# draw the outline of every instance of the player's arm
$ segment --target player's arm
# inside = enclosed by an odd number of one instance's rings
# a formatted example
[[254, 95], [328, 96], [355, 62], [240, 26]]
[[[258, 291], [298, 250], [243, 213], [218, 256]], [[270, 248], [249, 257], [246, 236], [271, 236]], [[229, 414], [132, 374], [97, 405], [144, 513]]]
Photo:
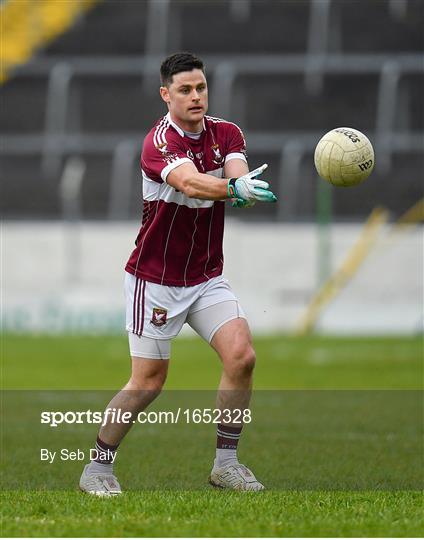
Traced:
[[[267, 202], [275, 202], [276, 198], [269, 189], [269, 183], [256, 179], [268, 166], [265, 164], [251, 172], [247, 172], [238, 178], [234, 177], [224, 179], [220, 179], [208, 174], [200, 173], [192, 163], [184, 163], [170, 171], [166, 179], [167, 183], [191, 198], [210, 200], [237, 199], [243, 202], [257, 200]], [[234, 164], [232, 171], [236, 172]]]
[[247, 174], [249, 170], [247, 162], [242, 159], [234, 158], [236, 159], [231, 159], [225, 163], [224, 170], [224, 175], [228, 178], [237, 178]]
[[228, 187], [228, 179], [222, 179], [206, 174], [199, 172], [193, 163], [183, 163], [171, 171], [166, 178], [166, 182], [177, 190], [182, 192], [190, 198], [210, 200], [222, 200], [227, 198]]

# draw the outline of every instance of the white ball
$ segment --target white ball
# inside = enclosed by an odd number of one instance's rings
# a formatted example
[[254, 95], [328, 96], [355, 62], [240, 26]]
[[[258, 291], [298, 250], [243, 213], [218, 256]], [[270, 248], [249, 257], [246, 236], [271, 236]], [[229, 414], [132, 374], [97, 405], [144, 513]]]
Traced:
[[354, 186], [364, 181], [371, 173], [374, 167], [374, 151], [371, 143], [365, 135], [356, 129], [341, 127], [332, 130], [325, 134], [318, 143], [315, 150], [314, 159], [316, 169], [320, 177], [334, 185], [339, 186]]

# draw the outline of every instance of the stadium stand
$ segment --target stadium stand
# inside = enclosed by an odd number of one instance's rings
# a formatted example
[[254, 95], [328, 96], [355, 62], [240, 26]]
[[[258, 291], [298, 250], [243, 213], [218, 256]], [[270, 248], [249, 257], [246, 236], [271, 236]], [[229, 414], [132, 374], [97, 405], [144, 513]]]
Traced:
[[[133, 218], [139, 216], [140, 180], [137, 162], [143, 134], [164, 111], [157, 94], [159, 60], [173, 50], [192, 50], [203, 56], [208, 67], [212, 115], [227, 116], [240, 124], [247, 134], [251, 164], [267, 161], [274, 190], [282, 199], [275, 207], [258, 205], [249, 212], [248, 219], [310, 220], [315, 218], [317, 182], [312, 159], [314, 145], [323, 133], [339, 125], [351, 125], [369, 134], [377, 150], [377, 168], [371, 180], [353, 190], [333, 190], [333, 212], [336, 219], [362, 219], [378, 201], [399, 215], [422, 195], [420, 177], [424, 167], [422, 141], [424, 126], [423, 101], [424, 90], [423, 41], [424, 3], [419, 0], [375, 0], [361, 0], [209, 1], [179, 0], [128, 2], [104, 0], [74, 21], [74, 25], [39, 52], [26, 65], [16, 68], [0, 90], [3, 105], [0, 112], [1, 158], [0, 206], [4, 218], [60, 218], [59, 184], [67, 158], [78, 155], [84, 158], [86, 169], [81, 191], [82, 215], [86, 219]], [[129, 199], [121, 204], [113, 198], [118, 191], [112, 187], [118, 181], [129, 183]], [[230, 213], [243, 219], [247, 216], [230, 209]], [[317, 33], [314, 17], [322, 22]]]
[[54, 0], [39, 0], [35, 2], [31, 0], [8, 0], [2, 2], [0, 6], [1, 12], [1, 32], [2, 59], [0, 70], [0, 82], [7, 80], [10, 71], [15, 67], [29, 60], [34, 53], [41, 47], [47, 44], [64, 32], [73, 24], [76, 19], [92, 7], [99, 0], [75, 0], [71, 2], [58, 2]]

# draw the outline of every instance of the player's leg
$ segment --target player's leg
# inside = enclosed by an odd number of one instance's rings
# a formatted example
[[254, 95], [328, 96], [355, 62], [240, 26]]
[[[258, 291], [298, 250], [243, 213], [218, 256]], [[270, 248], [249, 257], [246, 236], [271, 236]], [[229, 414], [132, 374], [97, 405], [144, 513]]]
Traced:
[[[113, 473], [113, 467], [119, 445], [136, 420], [138, 414], [146, 408], [160, 393], [165, 382], [168, 368], [170, 352], [170, 340], [155, 340], [130, 334], [130, 343], [132, 367], [130, 379], [123, 389], [115, 395], [107, 406], [104, 417], [104, 425], [100, 428], [96, 442], [96, 457], [85, 467], [80, 480], [80, 488], [89, 493], [102, 496], [118, 495], [121, 491], [118, 481]], [[120, 410], [120, 419], [123, 413], [130, 413], [125, 422], [114, 420], [118, 418], [109, 413]]]
[[[242, 419], [249, 406], [251, 393], [253, 372], [255, 364], [255, 352], [253, 348], [250, 331], [246, 319], [238, 318], [225, 323], [215, 334], [210, 345], [216, 350], [222, 361], [223, 369], [217, 396], [217, 407], [223, 411], [227, 409], [231, 411], [232, 420], [238, 417]], [[210, 479], [211, 483], [216, 486], [255, 491], [264, 489], [263, 485], [257, 480], [251, 470], [240, 464], [237, 455], [237, 448], [244, 424], [231, 422], [218, 424], [216, 456]]]
[[122, 390], [111, 400], [106, 410], [119, 409], [123, 412], [132, 413], [129, 422], [113, 422], [107, 416], [105, 425], [101, 427], [98, 438], [107, 445], [117, 447], [124, 436], [132, 426], [137, 414], [143, 410], [159, 395], [166, 380], [170, 355], [171, 340], [160, 340], [134, 334], [129, 331], [129, 345], [131, 357], [131, 375], [129, 380]]
[[131, 376], [128, 382], [119, 393], [115, 395], [108, 405], [106, 410], [112, 411], [114, 409], [132, 413], [128, 422], [115, 422], [107, 420], [112, 416], [106, 417], [107, 423], [100, 428], [98, 438], [107, 445], [117, 447], [136, 419], [138, 413], [144, 410], [160, 393], [165, 382], [167, 374], [169, 360], [160, 360], [145, 358], [132, 357], [132, 371]]
[[[120, 409], [121, 413], [130, 412], [130, 422], [112, 422], [112, 416], [106, 416], [107, 421], [105, 426], [101, 428], [96, 444], [97, 456], [85, 469], [79, 486], [86, 492], [111, 495], [110, 484], [115, 486], [114, 492], [120, 492], [118, 481], [113, 475], [113, 465], [119, 443], [131, 427], [135, 416], [145, 408], [160, 392], [165, 381], [169, 362], [171, 341], [180, 331], [187, 316], [189, 299], [185, 300], [183, 288], [167, 287], [144, 281], [126, 272], [125, 281], [126, 303], [126, 326], [129, 338], [130, 353], [132, 360], [132, 373], [127, 385], [116, 395], [108, 405], [108, 409]], [[107, 474], [107, 480], [102, 479]]]
[[243, 397], [248, 405], [250, 398], [250, 392], [252, 385], [253, 374], [256, 358], [251, 335], [246, 319], [240, 317], [228, 321], [217, 330], [210, 342], [210, 344], [216, 351], [221, 359], [223, 366], [223, 370], [220, 382], [219, 389], [223, 391], [223, 396], [225, 396], [225, 391], [235, 391], [234, 395]]
[[[264, 488], [248, 468], [240, 464], [237, 457], [237, 446], [241, 435], [243, 424], [232, 420], [243, 420], [243, 414], [238, 411], [245, 411], [249, 406], [255, 357], [250, 330], [241, 307], [233, 294], [233, 300], [227, 300], [208, 306], [196, 311], [189, 316], [188, 321], [195, 331], [210, 343], [221, 358], [223, 369], [217, 397], [217, 406], [221, 411], [229, 410], [230, 414], [223, 415], [221, 422], [217, 427], [217, 443], [216, 456], [210, 480], [212, 484], [232, 489], [249, 490], [260, 490]], [[229, 294], [222, 294], [222, 289], [217, 298], [228, 298]]]
[[[248, 410], [250, 401], [254, 366], [256, 359], [253, 347], [251, 333], [245, 318], [233, 318], [218, 329], [209, 343], [218, 354], [222, 362], [223, 368], [217, 394], [217, 407], [222, 411], [227, 410], [231, 411], [227, 418], [223, 417], [223, 421], [218, 430], [218, 440], [215, 464], [220, 467], [238, 463], [237, 452], [238, 442], [242, 432], [244, 412]], [[233, 420], [239, 420], [236, 424]]]

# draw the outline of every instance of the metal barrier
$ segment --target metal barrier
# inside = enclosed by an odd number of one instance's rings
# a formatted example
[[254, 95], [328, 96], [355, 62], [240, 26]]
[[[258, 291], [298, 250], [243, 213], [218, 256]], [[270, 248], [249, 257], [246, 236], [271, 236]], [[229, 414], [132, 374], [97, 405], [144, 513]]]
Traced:
[[[322, 74], [353, 74], [374, 73], [379, 75], [378, 104], [375, 123], [377, 139], [376, 144], [384, 154], [381, 159], [387, 169], [390, 164], [390, 145], [385, 143], [391, 138], [394, 127], [399, 80], [406, 73], [424, 73], [423, 56], [418, 54], [386, 55], [301, 55], [295, 54], [286, 56], [264, 55], [231, 57], [223, 62], [222, 57], [206, 59], [206, 64], [213, 71], [214, 79], [211, 91], [212, 110], [218, 115], [231, 118], [235, 81], [240, 75], [289, 74], [304, 74], [306, 78], [313, 77], [313, 70], [317, 70], [318, 83]], [[54, 177], [59, 173], [61, 160], [61, 139], [66, 132], [67, 120], [70, 114], [70, 85], [76, 76], [133, 75], [149, 79], [151, 74], [157, 74], [159, 59], [158, 55], [142, 59], [129, 59], [121, 61], [100, 62], [95, 58], [56, 63], [50, 73], [45, 130], [45, 145], [43, 153], [43, 170], [48, 177]], [[79, 111], [71, 111], [72, 118], [77, 115]], [[30, 68], [28, 73], [34, 73]]]
[[140, 147], [135, 140], [130, 139], [120, 142], [116, 147], [113, 158], [108, 216], [110, 220], [128, 219], [130, 215], [130, 206], [132, 198], [132, 190], [133, 168], [136, 157], [140, 152]]
[[[0, 154], [18, 154], [43, 153], [43, 171], [47, 178], [58, 177], [62, 168], [63, 156], [69, 154], [106, 152], [114, 154], [109, 218], [128, 216], [131, 168], [127, 163], [134, 160], [144, 134], [113, 133], [107, 134], [95, 134], [67, 133], [68, 119], [78, 116], [78, 110], [71, 110], [72, 104], [70, 88], [76, 77], [84, 77], [132, 75], [136, 77], [149, 77], [157, 72], [162, 56], [155, 55], [147, 57], [134, 57], [101, 59], [97, 58], [40, 59], [18, 70], [16, 77], [21, 73], [29, 76], [44, 73], [49, 74], [48, 93], [44, 134], [36, 135], [13, 135], [3, 136]], [[229, 56], [224, 61], [222, 56], [204, 57], [205, 63], [213, 74], [211, 93], [213, 114], [231, 118], [235, 82], [240, 75], [295, 74], [313, 75], [313, 68], [319, 74], [353, 74], [374, 73], [379, 76], [378, 103], [376, 114], [374, 143], [379, 154], [378, 166], [386, 170], [390, 167], [392, 152], [418, 149], [422, 150], [422, 139], [420, 135], [394, 133], [399, 84], [401, 77], [408, 73], [424, 73], [423, 55], [417, 54], [388, 55], [384, 54], [351, 55], [325, 54], [310, 54]], [[323, 133], [305, 133], [300, 135], [287, 132], [276, 134], [249, 134], [249, 148], [253, 151], [264, 150], [281, 154], [280, 181], [289, 183], [284, 187], [290, 195], [287, 204], [280, 206], [279, 219], [291, 219], [296, 211], [296, 188], [301, 161], [305, 152], [310, 151]], [[118, 182], [127, 182], [122, 192], [117, 187]], [[329, 1], [324, 4], [329, 8]]]
[[44, 175], [49, 179], [56, 178], [61, 167], [62, 157], [63, 138], [66, 133], [68, 110], [70, 84], [73, 73], [71, 67], [65, 62], [60, 62], [54, 66], [50, 74], [47, 93], [47, 102], [45, 124], [45, 142], [43, 150], [42, 169]]
[[251, 0], [230, 0], [230, 10], [231, 16], [233, 20], [239, 23], [249, 20], [252, 7], [251, 4]]
[[[280, 176], [279, 178], [280, 186], [283, 186], [283, 192], [288, 194], [285, 204], [278, 207], [278, 220], [290, 220], [295, 216], [298, 199], [298, 186], [302, 184], [300, 175], [302, 160], [307, 153], [311, 154], [314, 150], [318, 140], [317, 134], [310, 133], [292, 137], [282, 147], [280, 155]], [[392, 136], [381, 141], [380, 146], [383, 155], [386, 153], [391, 155], [393, 152], [400, 153], [418, 153], [424, 151], [423, 140], [422, 134], [392, 134]], [[379, 168], [380, 157], [375, 167]], [[371, 139], [375, 138], [370, 133]]]
[[389, 0], [388, 7], [389, 5], [389, 10], [392, 17], [392, 18], [400, 20], [405, 18], [407, 13], [408, 4], [408, 0]]
[[147, 60], [143, 72], [143, 94], [152, 95], [156, 89], [158, 77], [153, 79], [148, 76], [154, 70], [157, 75], [159, 64], [152, 62], [152, 58], [158, 55], [163, 58], [166, 54], [170, 29], [169, 20], [170, 0], [148, 0], [147, 23], [147, 28], [145, 44], [145, 56]]
[[[309, 13], [309, 20], [307, 54], [310, 59], [307, 63], [305, 70], [305, 88], [312, 94], [317, 94], [322, 90], [323, 78], [323, 66], [322, 62], [328, 50], [329, 44], [329, 33], [331, 6], [331, 0], [312, 0]], [[314, 61], [314, 56], [318, 54], [319, 62]]]
[[[124, 133], [107, 135], [68, 134], [61, 137], [60, 156], [86, 154], [113, 154], [111, 178], [111, 196], [108, 213], [109, 219], [128, 219], [131, 197], [131, 187], [134, 171], [134, 162], [139, 157], [142, 142], [146, 134], [142, 132], [135, 134]], [[284, 205], [278, 205], [278, 220], [290, 220], [295, 216], [298, 202], [298, 187], [301, 183], [301, 164], [306, 154], [312, 153], [318, 140], [324, 134], [320, 132], [306, 132], [294, 134], [290, 132], [265, 133], [245, 132], [250, 152], [257, 153], [263, 152], [277, 154], [280, 158], [279, 176], [278, 180], [282, 191], [286, 194]], [[0, 155], [30, 155], [39, 154], [45, 149], [45, 137], [41, 134], [25, 136], [4, 136], [0, 148]], [[395, 133], [381, 141], [379, 149], [383, 153], [419, 153], [424, 151], [423, 138], [422, 133]], [[370, 140], [376, 140], [377, 134], [369, 134]], [[380, 157], [375, 166], [379, 167]]]
[[81, 259], [82, 261], [80, 234], [81, 210], [81, 190], [86, 168], [85, 162], [77, 155], [67, 158], [59, 184], [59, 192], [62, 208], [62, 214], [64, 226], [64, 240], [63, 244], [65, 252], [65, 267], [66, 275], [65, 277], [67, 286], [71, 286], [78, 282], [80, 275]]

